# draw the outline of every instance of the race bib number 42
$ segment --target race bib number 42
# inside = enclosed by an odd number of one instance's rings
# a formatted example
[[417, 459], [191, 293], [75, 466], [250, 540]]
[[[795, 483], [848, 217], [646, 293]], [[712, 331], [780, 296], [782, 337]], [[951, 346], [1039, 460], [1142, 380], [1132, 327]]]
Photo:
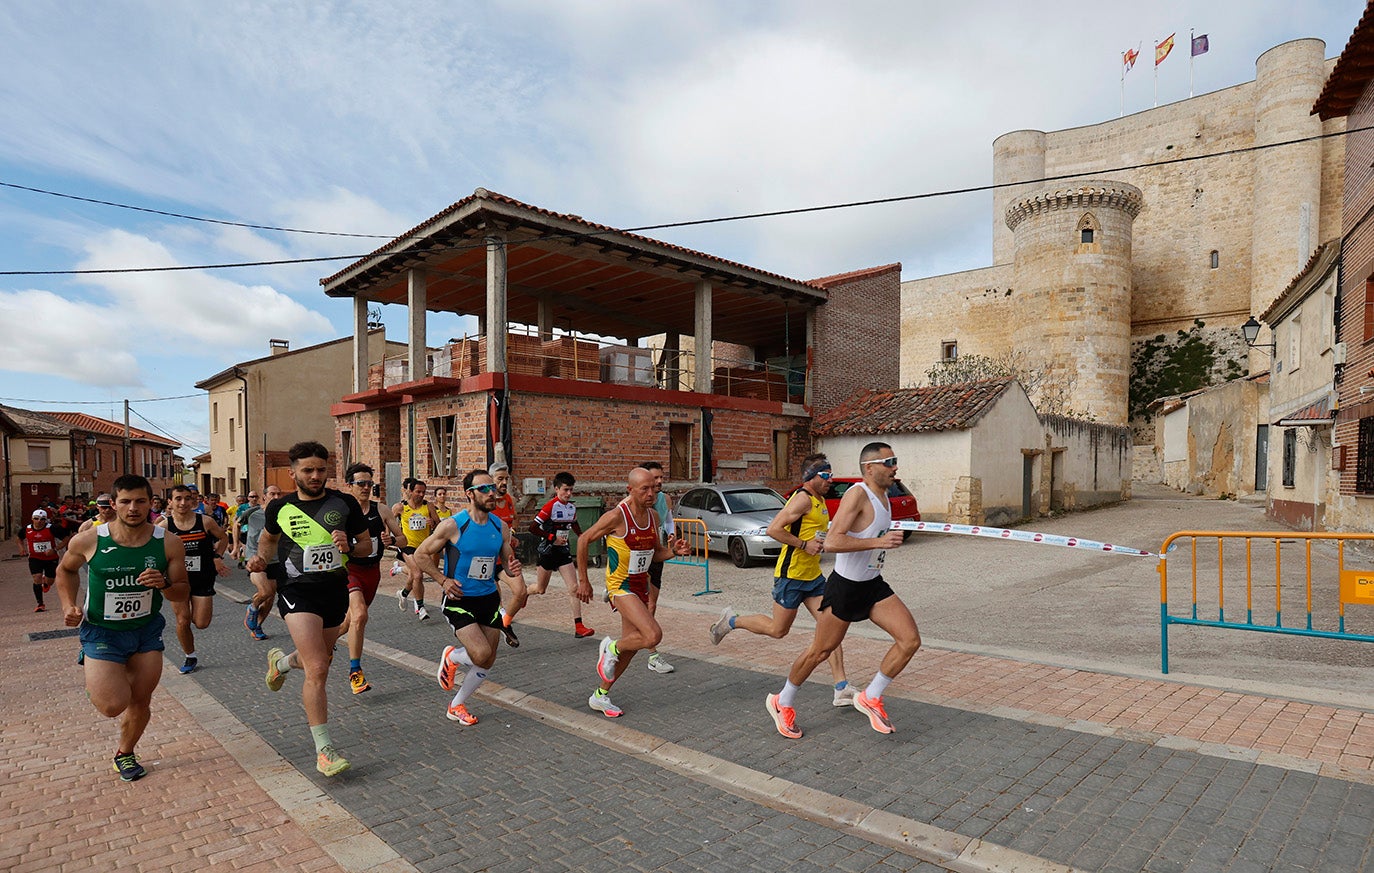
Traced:
[[150, 589], [134, 592], [106, 592], [104, 599], [104, 620], [109, 621], [122, 621], [135, 619], [147, 616], [151, 613], [151, 607], [154, 592]]
[[311, 545], [304, 548], [304, 572], [311, 573], [327, 572], [339, 569], [343, 566], [342, 556], [337, 547], [332, 544]]

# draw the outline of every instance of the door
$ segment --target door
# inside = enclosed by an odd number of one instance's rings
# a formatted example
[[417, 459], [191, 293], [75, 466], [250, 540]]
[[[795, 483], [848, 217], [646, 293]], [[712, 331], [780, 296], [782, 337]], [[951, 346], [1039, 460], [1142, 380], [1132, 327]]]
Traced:
[[668, 475], [671, 480], [686, 480], [691, 479], [691, 425], [685, 424], [669, 423], [670, 446]]
[[1268, 433], [1269, 425], [1260, 425], [1257, 427], [1256, 442], [1255, 479], [1255, 491], [1260, 492], [1267, 491], [1267, 461], [1269, 437]]
[[1022, 514], [1023, 518], [1032, 518], [1032, 504], [1035, 455], [1023, 455], [1023, 495]]
[[60, 485], [55, 483], [38, 482], [40, 483], [24, 483], [20, 485], [22, 514], [16, 525], [21, 529], [28, 524], [34, 510], [39, 508], [46, 502], [51, 502], [55, 504], [60, 502]]

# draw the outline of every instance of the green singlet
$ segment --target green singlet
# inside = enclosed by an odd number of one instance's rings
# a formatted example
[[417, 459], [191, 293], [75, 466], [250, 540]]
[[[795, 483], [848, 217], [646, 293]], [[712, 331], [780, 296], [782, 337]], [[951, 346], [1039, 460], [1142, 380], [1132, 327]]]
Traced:
[[111, 538], [108, 523], [96, 527], [98, 537], [96, 549], [88, 562], [89, 574], [85, 620], [94, 625], [117, 630], [132, 630], [147, 624], [160, 612], [163, 598], [160, 592], [137, 582], [137, 578], [145, 569], [154, 568], [166, 574], [168, 567], [165, 551], [163, 528], [154, 526], [152, 536], [146, 544], [136, 547], [121, 546]]

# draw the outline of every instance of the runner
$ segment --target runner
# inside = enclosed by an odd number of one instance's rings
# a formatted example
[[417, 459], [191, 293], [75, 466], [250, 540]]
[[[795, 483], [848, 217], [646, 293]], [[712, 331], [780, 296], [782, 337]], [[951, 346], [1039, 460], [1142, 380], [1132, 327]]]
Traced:
[[447, 505], [447, 487], [440, 485], [433, 490], [431, 503], [438, 521], [451, 517], [455, 514], [454, 510]]
[[[826, 581], [821, 569], [819, 557], [830, 523], [825, 498], [830, 489], [831, 467], [824, 454], [812, 454], [803, 459], [802, 485], [790, 493], [786, 504], [769, 525], [767, 534], [785, 546], [776, 563], [773, 593], [774, 606], [771, 615], [758, 614], [739, 616], [728, 605], [710, 631], [712, 642], [717, 645], [733, 629], [738, 628], [775, 639], [787, 637], [802, 604], [817, 618]], [[829, 658], [834, 683], [833, 706], [851, 706], [856, 690], [848, 684], [843, 661], [842, 647], [837, 645]]]
[[348, 578], [349, 608], [339, 635], [346, 635], [349, 652], [349, 683], [353, 694], [361, 694], [371, 688], [361, 668], [365, 629], [368, 621], [368, 610], [376, 595], [380, 580], [380, 564], [384, 542], [382, 533], [387, 532], [398, 541], [404, 541], [404, 533], [387, 505], [373, 501], [374, 470], [364, 463], [354, 463], [345, 470], [344, 482], [358, 502], [368, 525], [372, 548], [369, 555], [351, 558], [347, 564]]
[[[149, 721], [151, 699], [161, 677], [164, 619], [160, 612], [163, 599], [179, 602], [190, 596], [181, 541], [147, 522], [153, 489], [143, 476], [125, 474], [113, 483], [117, 515], [113, 520], [83, 531], [74, 536], [57, 572], [57, 586], [67, 627], [79, 627], [87, 694], [97, 711], [110, 718], [122, 717], [113, 766], [122, 781], [133, 782], [148, 772], [138, 761], [134, 750]], [[78, 602], [79, 569], [90, 564], [89, 583], [84, 605]]]
[[397, 593], [399, 610], [406, 611], [406, 597], [414, 590], [414, 613], [421, 620], [429, 619], [429, 615], [424, 606], [424, 576], [413, 560], [414, 551], [433, 532], [439, 521], [432, 505], [425, 500], [426, 484], [416, 478], [407, 478], [402, 482], [403, 499], [392, 508], [406, 536], [405, 543], [397, 545], [407, 569], [407, 581]]
[[107, 493], [100, 493], [94, 502], [94, 514], [83, 522], [77, 533], [83, 532], [99, 524], [107, 524], [116, 519], [116, 510], [111, 495]]
[[[649, 471], [654, 478], [655, 492], [654, 509], [659, 521], [658, 531], [663, 542], [670, 542], [675, 534], [675, 526], [669, 501], [663, 490], [664, 474], [662, 464], [656, 461], [647, 461], [639, 466]], [[652, 561], [649, 567], [649, 608], [651, 615], [656, 615], [656, 609], [662, 586], [663, 561]], [[673, 673], [675, 668], [662, 657], [656, 646], [647, 650], [649, 654], [647, 666], [650, 671], [662, 674]]]
[[183, 675], [193, 672], [199, 667], [193, 628], [206, 629], [212, 620], [215, 577], [227, 575], [229, 571], [223, 557], [227, 544], [224, 529], [209, 515], [198, 515], [194, 510], [198, 500], [192, 491], [184, 485], [175, 485], [171, 491], [171, 508], [160, 524], [180, 539], [184, 546], [187, 575], [190, 585], [190, 599], [173, 603], [177, 637], [184, 653], [184, 663], [179, 669]]
[[244, 541], [242, 526], [243, 519], [256, 504], [248, 500], [246, 496], [241, 494], [236, 497], [237, 504], [233, 511], [230, 527], [230, 545], [229, 558], [237, 562], [241, 570], [246, 565], [246, 558], [243, 551]]
[[546, 592], [552, 573], [555, 569], [565, 581], [576, 638], [587, 638], [595, 635], [595, 630], [583, 623], [581, 606], [586, 599], [580, 599], [574, 574], [573, 559], [569, 549], [569, 533], [578, 533], [580, 550], [582, 532], [576, 518], [576, 506], [571, 501], [575, 480], [571, 473], [564, 471], [555, 475], [553, 482], [555, 496], [543, 505], [528, 529], [538, 537], [536, 584], [529, 589], [528, 595], [541, 595]]
[[[267, 572], [249, 572], [249, 578], [255, 590], [247, 606], [244, 623], [247, 630], [256, 640], [261, 641], [268, 638], [262, 628], [262, 623], [269, 614], [276, 597], [275, 572], [270, 565]], [[248, 558], [257, 553], [258, 542], [266, 520], [265, 505], [281, 496], [280, 487], [269, 484], [263, 491], [263, 499], [256, 510], [248, 513], [245, 519], [245, 547]], [[257, 496], [250, 494], [250, 503]]]
[[[422, 571], [439, 580], [444, 592], [443, 614], [453, 629], [459, 645], [448, 645], [442, 653], [437, 674], [439, 685], [444, 691], [453, 691], [459, 666], [465, 667], [464, 679], [447, 709], [447, 718], [463, 725], [473, 725], [479, 720], [467, 710], [465, 702], [487, 678], [497, 656], [498, 631], [502, 628], [500, 595], [495, 580], [497, 560], [514, 576], [522, 569], [513, 552], [505, 525], [491, 511], [496, 501], [496, 487], [489, 473], [474, 469], [463, 478], [463, 486], [469, 500], [469, 508], [441, 522], [435, 532], [416, 551], [414, 559]], [[436, 560], [441, 552], [445, 556], [442, 573]]]
[[305, 671], [302, 699], [317, 752], [317, 770], [330, 778], [347, 770], [350, 763], [334, 748], [328, 731], [327, 680], [332, 650], [349, 607], [346, 563], [350, 554], [371, 555], [372, 545], [367, 523], [355, 498], [326, 487], [329, 476], [329, 452], [322, 444], [307, 441], [294, 444], [288, 451], [291, 475], [298, 489], [271, 502], [265, 510], [266, 518], [256, 553], [247, 567], [252, 572], [264, 572], [272, 555], [278, 559], [277, 606], [297, 649], [288, 655], [278, 648], [269, 649], [266, 683], [270, 691], [279, 691], [291, 669], [301, 668]]
[[42, 509], [35, 509], [32, 514], [31, 523], [20, 538], [22, 555], [27, 558], [36, 604], [34, 612], [46, 612], [44, 594], [50, 590], [56, 575], [60, 549], [65, 545], [65, 540], [59, 537], [54, 527], [48, 524], [48, 513]]
[[890, 506], [886, 494], [896, 475], [898, 459], [886, 443], [874, 442], [865, 446], [859, 455], [863, 481], [844, 493], [824, 545], [825, 551], [837, 553], [834, 569], [825, 585], [813, 639], [808, 649], [794, 661], [782, 691], [766, 697], [765, 705], [779, 733], [788, 738], [801, 738], [802, 730], [797, 726], [794, 702], [799, 686], [840, 644], [852, 622], [870, 619], [894, 640], [871, 683], [853, 699], [853, 706], [868, 717], [874, 731], [891, 734], [894, 729], [881, 699], [889, 683], [904, 669], [921, 645], [919, 631], [910, 611], [880, 576], [886, 551], [900, 546], [903, 533], [890, 530]]
[[[498, 462], [490, 465], [488, 472], [496, 486], [496, 498], [492, 513], [502, 520], [505, 525], [512, 552], [516, 548], [515, 529], [515, 500], [509, 492], [510, 473], [507, 464]], [[498, 580], [505, 583], [512, 593], [507, 606], [502, 608], [502, 631], [509, 646], [518, 647], [520, 643], [513, 626], [514, 617], [527, 603], [528, 591], [522, 574], [513, 575], [505, 571], [504, 564], [498, 562]]]
[[583, 603], [590, 600], [592, 588], [586, 571], [590, 543], [604, 536], [607, 544], [606, 588], [612, 603], [621, 618], [622, 632], [618, 641], [605, 636], [600, 645], [597, 669], [602, 681], [587, 702], [589, 707], [613, 719], [624, 712], [611, 701], [608, 693], [612, 685], [623, 673], [637, 650], [654, 648], [661, 639], [662, 631], [648, 607], [649, 593], [648, 567], [651, 562], [689, 553], [690, 547], [683, 538], [664, 542], [659, 539], [659, 521], [653, 507], [656, 491], [653, 474], [642, 468], [636, 468], [629, 473], [627, 497], [605, 514], [584, 534], [579, 536], [577, 546], [578, 585], [576, 595]]

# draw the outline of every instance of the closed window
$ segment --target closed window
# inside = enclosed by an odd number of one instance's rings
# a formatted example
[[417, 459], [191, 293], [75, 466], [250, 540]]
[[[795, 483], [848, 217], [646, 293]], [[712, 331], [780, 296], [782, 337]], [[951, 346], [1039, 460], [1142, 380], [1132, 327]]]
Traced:
[[1213, 249], [1210, 253], [1210, 269], [1216, 269], [1219, 267], [1219, 252]]
[[958, 352], [957, 341], [947, 341], [942, 344], [942, 349], [941, 360], [947, 363], [956, 361], [958, 357]]
[[50, 448], [46, 445], [42, 445], [28, 444], [28, 462], [30, 470], [47, 470], [50, 466]]
[[1356, 491], [1363, 493], [1374, 493], [1374, 416], [1364, 418], [1359, 421], [1356, 469]]
[[453, 477], [458, 469], [458, 447], [456, 437], [456, 416], [441, 416], [427, 419], [427, 433], [430, 452], [430, 476]]

